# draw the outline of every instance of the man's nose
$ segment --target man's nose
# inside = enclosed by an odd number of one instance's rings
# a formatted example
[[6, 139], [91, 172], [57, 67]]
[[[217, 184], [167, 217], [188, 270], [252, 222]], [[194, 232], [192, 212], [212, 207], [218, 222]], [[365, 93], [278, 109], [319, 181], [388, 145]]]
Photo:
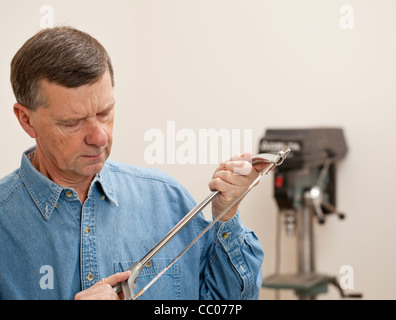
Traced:
[[89, 145], [94, 145], [98, 147], [102, 147], [106, 145], [108, 142], [108, 135], [102, 124], [101, 124], [97, 121], [93, 121], [93, 122], [89, 124], [87, 133], [85, 137], [85, 142]]

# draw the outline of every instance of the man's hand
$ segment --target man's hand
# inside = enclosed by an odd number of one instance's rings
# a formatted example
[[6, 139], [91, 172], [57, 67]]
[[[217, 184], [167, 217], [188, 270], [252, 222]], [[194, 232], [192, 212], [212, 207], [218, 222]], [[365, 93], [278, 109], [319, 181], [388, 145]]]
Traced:
[[[269, 163], [261, 163], [253, 167], [251, 164], [251, 153], [244, 153], [246, 154], [237, 155], [226, 161], [223, 161], [215, 171], [212, 179], [209, 183], [209, 188], [213, 191], [217, 190], [221, 192], [212, 201], [212, 207], [214, 217], [218, 215], [240, 195], [249, 187], [258, 176], [260, 172], [264, 170]], [[233, 217], [236, 213], [240, 202], [239, 200], [219, 221], [227, 221]]]
[[123, 299], [123, 295], [122, 291], [119, 296], [112, 288], [115, 285], [128, 279], [131, 273], [130, 271], [124, 271], [126, 272], [117, 273], [101, 280], [88, 289], [87, 289], [76, 294], [75, 300], [118, 300]]

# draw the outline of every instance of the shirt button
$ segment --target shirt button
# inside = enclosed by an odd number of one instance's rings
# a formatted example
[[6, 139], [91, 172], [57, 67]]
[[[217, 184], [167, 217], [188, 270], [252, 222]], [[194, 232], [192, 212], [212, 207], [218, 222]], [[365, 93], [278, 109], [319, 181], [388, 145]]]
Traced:
[[89, 227], [85, 227], [85, 233], [88, 234], [90, 233], [91, 229]]
[[72, 196], [72, 192], [71, 191], [67, 191], [66, 194], [66, 196], [70, 198]]
[[102, 194], [100, 197], [100, 200], [104, 200], [105, 198], [104, 194], [103, 196]]
[[230, 234], [226, 232], [222, 234], [222, 238], [225, 239], [227, 239], [229, 235]]
[[87, 280], [90, 281], [91, 281], [95, 278], [94, 277], [90, 272], [87, 276]]

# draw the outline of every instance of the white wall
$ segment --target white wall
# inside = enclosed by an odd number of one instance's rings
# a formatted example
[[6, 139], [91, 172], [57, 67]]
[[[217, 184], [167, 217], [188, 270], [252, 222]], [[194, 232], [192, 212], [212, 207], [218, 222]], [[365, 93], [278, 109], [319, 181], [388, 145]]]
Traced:
[[[53, 6], [55, 25], [66, 24], [79, 28], [95, 36], [109, 50], [115, 69], [117, 108], [113, 159], [133, 164], [148, 166], [143, 154], [150, 143], [143, 140], [146, 130], [157, 128], [166, 133], [166, 121], [175, 121], [176, 130], [187, 128], [198, 134], [199, 129], [251, 129], [253, 134], [253, 153], [257, 152], [258, 142], [267, 128], [286, 128], [335, 126], [344, 128], [349, 150], [348, 156], [338, 165], [338, 205], [348, 216], [342, 223], [332, 216], [324, 226], [315, 226], [317, 271], [340, 276], [339, 269], [343, 264], [353, 266], [355, 291], [363, 292], [367, 299], [395, 299], [396, 259], [394, 252], [396, 240], [396, 198], [394, 194], [395, 175], [395, 160], [396, 48], [394, 39], [396, 27], [396, 2], [392, 0], [322, 0], [272, 0], [146, 0], [80, 1], [0, 0], [0, 89], [1, 105], [0, 132], [1, 156], [0, 177], [19, 167], [21, 153], [33, 143], [19, 126], [12, 112], [14, 99], [9, 80], [9, 65], [13, 56], [25, 40], [40, 29], [40, 8], [44, 5]], [[264, 276], [274, 272], [276, 206], [272, 194], [272, 179], [268, 176], [241, 204], [242, 216], [246, 226], [255, 230], [265, 250]], [[208, 194], [207, 184], [216, 165], [164, 164], [155, 166], [171, 174], [183, 183], [198, 201]], [[295, 271], [295, 241], [282, 235], [282, 272]], [[340, 29], [340, 6], [350, 4], [354, 11], [354, 30]], [[320, 298], [337, 299], [339, 295], [335, 289], [329, 287], [329, 292]], [[261, 299], [274, 299], [274, 291], [262, 290]], [[281, 291], [281, 298], [295, 299], [293, 292]]]

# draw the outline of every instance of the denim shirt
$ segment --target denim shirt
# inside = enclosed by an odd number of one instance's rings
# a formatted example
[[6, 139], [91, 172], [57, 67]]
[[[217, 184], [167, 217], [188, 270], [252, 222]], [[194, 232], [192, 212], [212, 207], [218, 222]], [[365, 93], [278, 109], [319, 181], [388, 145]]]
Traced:
[[[108, 160], [99, 174], [93, 179], [86, 201], [82, 205], [75, 190], [58, 185], [42, 175], [33, 167], [28, 156], [35, 152], [33, 148], [23, 154], [20, 168], [0, 180], [0, 299], [73, 299], [76, 293], [90, 287], [101, 279], [125, 270], [134, 262], [142, 258], [195, 206], [195, 202], [182, 185], [166, 174], [158, 170], [131, 166]], [[257, 299], [261, 284], [261, 269], [263, 251], [254, 233], [243, 226], [238, 214], [226, 222], [218, 222], [167, 271], [140, 299]], [[135, 293], [151, 280], [209, 224], [200, 213], [149, 262], [145, 266], [137, 279]]]

